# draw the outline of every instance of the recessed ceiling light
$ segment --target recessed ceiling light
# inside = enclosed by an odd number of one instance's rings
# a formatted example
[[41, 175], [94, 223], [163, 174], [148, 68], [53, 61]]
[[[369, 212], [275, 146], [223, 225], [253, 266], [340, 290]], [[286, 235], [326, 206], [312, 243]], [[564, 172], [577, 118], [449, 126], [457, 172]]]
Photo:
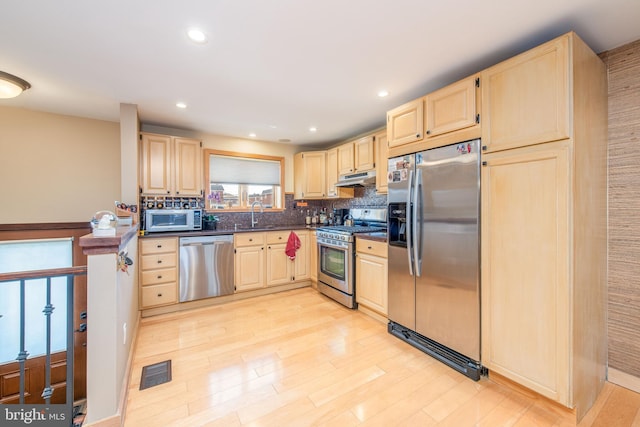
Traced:
[[390, 93], [386, 90], [380, 90], [377, 95], [382, 98], [388, 96], [389, 94]]
[[255, 138], [257, 135], [255, 133], [251, 133], [250, 132], [249, 137]]
[[182, 102], [178, 102], [177, 104], [176, 102], [176, 107], [182, 109], [188, 108], [187, 107], [186, 103]]
[[310, 127], [309, 130], [311, 132], [316, 132], [317, 130], [317, 128], [315, 127]]
[[187, 34], [190, 40], [197, 43], [205, 43], [207, 42], [207, 38], [203, 31], [200, 30], [195, 28], [191, 28], [193, 29], [188, 30]]

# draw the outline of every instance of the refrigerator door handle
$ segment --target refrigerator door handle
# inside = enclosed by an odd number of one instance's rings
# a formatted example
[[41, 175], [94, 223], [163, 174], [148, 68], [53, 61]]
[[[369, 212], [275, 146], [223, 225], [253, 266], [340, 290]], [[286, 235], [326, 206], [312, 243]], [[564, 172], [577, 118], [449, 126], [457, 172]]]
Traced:
[[412, 277], [414, 274], [412, 253], [413, 241], [412, 218], [411, 205], [412, 193], [411, 193], [413, 182], [413, 175], [414, 171], [410, 169], [409, 173], [407, 190], [406, 211], [406, 233], [407, 253], [409, 269], [409, 273]]
[[413, 238], [413, 250], [414, 268], [416, 277], [421, 277], [421, 267], [422, 261], [421, 257], [422, 253], [422, 218], [418, 216], [422, 211], [422, 170], [417, 168], [416, 173], [415, 181], [413, 185], [413, 211], [412, 215], [413, 219], [412, 224], [413, 228], [412, 232]]

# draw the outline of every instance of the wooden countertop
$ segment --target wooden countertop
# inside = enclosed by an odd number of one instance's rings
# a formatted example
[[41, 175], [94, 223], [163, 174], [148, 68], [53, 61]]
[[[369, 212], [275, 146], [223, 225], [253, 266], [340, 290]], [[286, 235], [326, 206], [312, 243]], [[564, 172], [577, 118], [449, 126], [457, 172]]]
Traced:
[[387, 242], [387, 233], [385, 232], [372, 232], [370, 233], [358, 233], [355, 235], [357, 239], [368, 240], [383, 242]]

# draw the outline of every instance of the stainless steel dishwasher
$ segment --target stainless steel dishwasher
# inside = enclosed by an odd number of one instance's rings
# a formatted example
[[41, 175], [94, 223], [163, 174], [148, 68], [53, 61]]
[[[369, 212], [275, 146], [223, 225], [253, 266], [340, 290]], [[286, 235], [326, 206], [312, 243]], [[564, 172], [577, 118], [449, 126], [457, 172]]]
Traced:
[[183, 302], [230, 294], [234, 294], [234, 266], [233, 235], [221, 235], [219, 236], [204, 236], [184, 237], [180, 238], [180, 290], [179, 301]]

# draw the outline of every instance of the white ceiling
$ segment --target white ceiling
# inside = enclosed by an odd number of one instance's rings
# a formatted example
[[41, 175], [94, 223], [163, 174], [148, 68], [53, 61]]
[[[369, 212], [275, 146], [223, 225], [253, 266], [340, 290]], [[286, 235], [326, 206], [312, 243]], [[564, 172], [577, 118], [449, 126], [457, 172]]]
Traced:
[[[640, 38], [640, 1], [636, 0], [494, 0], [482, 2], [471, 0], [168, 0], [145, 1], [123, 0], [94, 1], [90, 0], [3, 0], [0, 21], [0, 70], [16, 75], [30, 82], [33, 87], [14, 100], [0, 100], [3, 105], [113, 121], [119, 121], [119, 103], [137, 104], [141, 121], [146, 124], [245, 138], [253, 131], [259, 140], [276, 141], [287, 138], [294, 144], [319, 144], [335, 142], [384, 125], [387, 110], [573, 29], [598, 53]], [[193, 26], [202, 28], [210, 40], [200, 46], [187, 40], [186, 31]], [[377, 92], [386, 88], [391, 94], [386, 98], [377, 98]], [[174, 106], [179, 100], [189, 104], [183, 111]], [[310, 125], [319, 128], [316, 133], [309, 132]]]

